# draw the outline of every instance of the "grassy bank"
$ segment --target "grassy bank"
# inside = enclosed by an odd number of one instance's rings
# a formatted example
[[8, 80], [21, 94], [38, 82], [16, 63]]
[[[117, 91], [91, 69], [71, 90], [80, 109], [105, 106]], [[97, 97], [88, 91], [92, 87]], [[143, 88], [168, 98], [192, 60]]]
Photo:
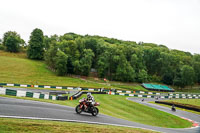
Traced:
[[2, 62], [2, 65], [0, 65], [0, 82], [10, 83], [29, 84], [49, 85], [69, 86], [91, 87], [98, 88], [104, 87], [105, 88], [111, 87], [103, 84], [99, 84], [91, 82], [88, 82], [79, 78], [66, 77], [58, 76], [54, 73], [47, 69], [47, 67], [45, 63], [41, 61], [36, 61], [27, 59], [25, 55], [21, 53], [17, 54], [2, 52], [1, 50], [0, 55], [0, 62]]
[[195, 86], [190, 87], [192, 86], [186, 86], [185, 88], [181, 89], [182, 88], [178, 88], [175, 86], [172, 87], [176, 90], [175, 91], [179, 92], [188, 93], [200, 93], [200, 86], [198, 85], [193, 85]]
[[121, 90], [135, 90], [133, 91], [139, 90], [144, 91], [148, 91], [148, 90], [139, 85], [133, 85], [135, 86], [131, 85], [122, 85], [124, 84], [120, 85], [122, 84], [116, 84], [112, 83], [110, 84], [114, 87], [121, 88]]
[[[176, 116], [157, 110], [128, 100], [125, 99], [127, 98], [123, 96], [105, 95], [94, 95], [96, 101], [100, 102], [100, 106], [98, 107], [101, 113], [115, 117], [125, 119], [127, 120], [136, 122], [149, 125], [161, 127], [176, 128], [180, 128], [191, 127], [192, 125], [193, 124]], [[26, 98], [21, 98], [23, 99], [27, 99], [41, 101], [70, 106], [74, 107], [78, 104], [78, 100], [68, 101], [57, 101], [40, 99]], [[84, 94], [81, 98], [86, 96]], [[10, 97], [12, 96], [7, 96]], [[22, 97], [17, 97], [20, 98]]]
[[200, 106], [200, 99], [175, 99], [177, 100], [173, 99], [175, 100], [168, 100], [166, 101], [172, 102], [176, 102], [185, 104], [189, 104], [193, 105]]
[[11, 133], [9, 132], [16, 133], [26, 132], [29, 133], [48, 133], [46, 132], [61, 133], [63, 132], [68, 133], [86, 133], [84, 132], [91, 133], [99, 133], [103, 131], [105, 133], [115, 133], [116, 131], [119, 133], [125, 133], [123, 132], [130, 133], [153, 133], [153, 131], [151, 131], [140, 129], [131, 128], [121, 127], [112, 126], [102, 125], [95, 125], [79, 123], [61, 122], [54, 121], [34, 120], [18, 119], [4, 118], [0, 118], [0, 133]]
[[58, 76], [53, 72], [48, 69], [46, 65], [43, 61], [30, 60], [26, 58], [26, 54], [24, 53], [12, 53], [4, 52], [0, 50], [0, 62], [2, 62], [2, 65], [0, 65], [0, 82], [3, 83], [13, 83], [24, 84], [45, 85], [66, 86], [82, 87], [91, 88], [114, 88], [128, 90], [144, 90], [144, 88], [136, 86], [129, 85], [129, 86], [123, 84], [127, 84], [125, 83], [119, 83], [122, 84], [123, 85], [119, 85], [112, 86], [112, 82], [108, 82], [108, 83], [100, 79], [96, 80], [93, 80], [97, 78], [89, 77], [83, 77], [83, 78], [64, 76]]

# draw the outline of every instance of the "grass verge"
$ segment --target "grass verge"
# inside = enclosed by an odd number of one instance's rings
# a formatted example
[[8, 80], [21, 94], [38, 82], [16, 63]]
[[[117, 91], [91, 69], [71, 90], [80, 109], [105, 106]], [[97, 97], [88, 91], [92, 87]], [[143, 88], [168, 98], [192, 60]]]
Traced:
[[[186, 120], [182, 119], [178, 117], [165, 112], [154, 109], [141, 104], [139, 104], [128, 100], [127, 101], [125, 96], [119, 96], [109, 95], [111, 96], [105, 95], [96, 95], [98, 94], [94, 95], [96, 101], [100, 102], [101, 105], [98, 107], [101, 113], [115, 117], [144, 124], [161, 127], [174, 128], [182, 128], [191, 127], [192, 123]], [[51, 100], [37, 99], [21, 97], [14, 97], [15, 98], [26, 99], [40, 101], [47, 102], [64, 105], [75, 107], [78, 103], [78, 100], [68, 101], [55, 101]], [[82, 95], [81, 98], [86, 96]], [[12, 97], [14, 96], [5, 96], [8, 97]]]
[[105, 125], [95, 125], [79, 123], [62, 122], [52, 121], [36, 120], [20, 119], [4, 118], [0, 118], [0, 132], [5, 133], [11, 133], [9, 132], [16, 133], [20, 133], [24, 132], [31, 133], [39, 133], [37, 132], [44, 133], [50, 132], [57, 133], [63, 133], [61, 132], [70, 133], [74, 133], [72, 132], [79, 133], [86, 133], [84, 132], [91, 133], [101, 133], [102, 131], [105, 133], [115, 133], [116, 131], [119, 133], [125, 133], [123, 132], [130, 133], [154, 133], [154, 131], [145, 130], [141, 129], [132, 128], [122, 127], [111, 126]]
[[110, 84], [113, 86], [119, 88], [121, 88], [121, 90], [127, 90], [138, 91], [136, 90], [145, 91], [149, 91], [139, 85], [134, 85], [136, 86], [121, 84], [123, 85], [115, 84]]
[[[171, 101], [183, 103], [190, 104], [191, 102], [192, 106], [194, 104], [195, 105], [195, 100], [197, 104], [196, 105], [200, 106], [199, 105], [200, 99], [177, 99], [175, 100], [168, 100], [166, 101]], [[200, 112], [195, 111], [181, 108], [177, 107], [175, 108], [180, 110], [189, 112], [194, 113], [200, 115]], [[162, 106], [164, 106], [170, 108], [172, 107], [169, 105], [154, 103], [156, 102], [150, 101], [152, 102], [148, 102], [151, 103], [156, 104]]]
[[193, 105], [200, 106], [200, 99], [178, 99], [174, 100], [167, 100], [165, 101], [174, 102], [186, 104], [190, 104]]

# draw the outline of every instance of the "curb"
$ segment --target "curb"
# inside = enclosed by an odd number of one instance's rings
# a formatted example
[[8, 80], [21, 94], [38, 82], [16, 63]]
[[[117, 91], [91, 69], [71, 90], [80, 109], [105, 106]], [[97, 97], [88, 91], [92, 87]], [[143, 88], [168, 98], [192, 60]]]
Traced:
[[200, 126], [198, 122], [192, 120], [184, 117], [179, 117], [181, 118], [189, 121], [193, 123], [191, 128], [195, 128]]

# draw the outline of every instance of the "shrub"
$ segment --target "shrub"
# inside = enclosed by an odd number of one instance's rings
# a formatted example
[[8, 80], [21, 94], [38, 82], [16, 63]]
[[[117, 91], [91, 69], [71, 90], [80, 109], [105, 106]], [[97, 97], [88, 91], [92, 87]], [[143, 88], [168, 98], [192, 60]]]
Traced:
[[0, 44], [0, 50], [5, 50], [5, 47], [4, 46]]

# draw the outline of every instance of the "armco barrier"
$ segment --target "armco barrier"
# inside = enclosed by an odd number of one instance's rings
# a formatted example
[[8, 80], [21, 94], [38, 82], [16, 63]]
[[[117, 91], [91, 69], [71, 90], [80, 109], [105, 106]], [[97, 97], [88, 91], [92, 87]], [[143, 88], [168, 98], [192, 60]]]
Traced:
[[193, 99], [200, 99], [200, 97], [195, 96], [197, 97], [192, 96], [194, 97], [190, 96], [183, 96], [185, 97], [181, 96], [164, 96], [150, 95], [146, 95], [132, 94], [120, 93], [110, 92], [112, 91], [108, 92], [107, 93], [107, 94], [112, 95], [117, 95], [128, 96], [146, 98], [154, 98], [169, 99], [173, 98], [178, 99], [186, 99], [184, 98]]
[[[17, 84], [13, 83], [15, 84], [11, 83], [0, 83], [0, 86], [10, 86], [15, 87], [13, 86], [22, 87], [27, 87], [42, 88], [46, 88], [59, 89], [63, 89], [76, 90], [80, 90], [78, 91], [82, 90], [97, 91], [101, 91], [101, 88], [98, 89], [88, 88], [72, 87], [62, 86], [56, 86], [42, 85], [29, 85], [21, 84]], [[108, 89], [107, 91], [109, 91]]]
[[[72, 96], [74, 98], [72, 99], [77, 99], [78, 98], [83, 94], [87, 94], [89, 92], [82, 91], [80, 91], [78, 92]], [[106, 92], [90, 92], [93, 94], [106, 94]]]
[[57, 100], [68, 100], [68, 96], [58, 96]]
[[[13, 86], [28, 87], [45, 88], [63, 89], [65, 89], [83, 91], [92, 91], [103, 92], [107, 92], [111, 93], [109, 92], [115, 93], [117, 94], [118, 92], [121, 95], [125, 95], [125, 94], [121, 94], [122, 93], [126, 93], [126, 95], [127, 97], [127, 94], [131, 94], [130, 96], [135, 95], [136, 97], [138, 93], [139, 97], [151, 97], [147, 95], [155, 95], [153, 97], [159, 96], [163, 98], [200, 98], [200, 94], [184, 94], [168, 93], [162, 93], [154, 92], [138, 91], [130, 91], [120, 90], [110, 89], [112, 90], [101, 88], [97, 89], [89, 88], [71, 87], [61, 86], [56, 86], [40, 85], [30, 85], [18, 84], [4, 83], [0, 83], [0, 87], [1, 85], [6, 86]], [[8, 92], [11, 93], [14, 95], [16, 95], [12, 93], [13, 92]], [[146, 95], [144, 95], [145, 93]]]
[[36, 93], [24, 91], [18, 90], [13, 90], [4, 88], [0, 88], [0, 94], [5, 95], [15, 96], [22, 97], [27, 97], [41, 99], [46, 99], [57, 100], [58, 98], [59, 97], [53, 96], [51, 96], [46, 94]]
[[182, 108], [196, 111], [200, 112], [200, 107], [188, 105], [188, 104], [175, 103], [164, 101], [155, 101], [155, 103], [163, 104], [170, 105], [176, 105], [174, 106]]

